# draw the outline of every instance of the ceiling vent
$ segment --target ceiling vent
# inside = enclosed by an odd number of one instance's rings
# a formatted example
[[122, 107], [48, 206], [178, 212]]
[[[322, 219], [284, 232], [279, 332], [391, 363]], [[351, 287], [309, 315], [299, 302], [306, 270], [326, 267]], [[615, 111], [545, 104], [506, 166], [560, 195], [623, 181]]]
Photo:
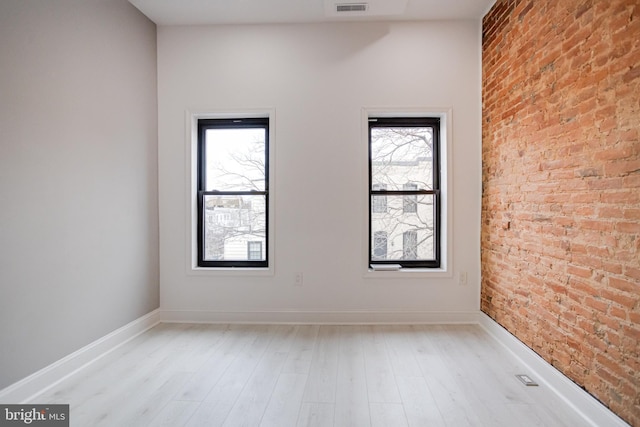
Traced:
[[367, 10], [367, 3], [350, 3], [346, 4], [336, 4], [336, 12], [340, 13], [349, 12], [366, 12]]
[[402, 16], [405, 12], [408, 0], [324, 0], [324, 4], [325, 16], [332, 18], [344, 20], [358, 19], [362, 18], [369, 19], [373, 18], [396, 17]]

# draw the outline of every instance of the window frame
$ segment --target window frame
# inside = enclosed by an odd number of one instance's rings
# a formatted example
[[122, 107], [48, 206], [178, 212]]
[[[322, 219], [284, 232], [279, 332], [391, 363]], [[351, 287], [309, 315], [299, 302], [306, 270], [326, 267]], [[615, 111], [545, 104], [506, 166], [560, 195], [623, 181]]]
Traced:
[[[196, 223], [195, 247], [196, 263], [195, 268], [217, 269], [215, 268], [248, 269], [254, 268], [267, 269], [270, 265], [270, 250], [271, 245], [270, 214], [271, 209], [270, 192], [270, 157], [271, 133], [269, 116], [226, 116], [224, 117], [195, 117], [196, 133]], [[220, 196], [233, 195], [241, 196], [245, 195], [258, 196], [265, 196], [265, 242], [263, 246], [265, 260], [204, 260], [204, 202], [205, 196], [216, 195]], [[206, 140], [205, 135], [207, 129], [231, 129], [233, 128], [263, 128], [265, 132], [264, 164], [265, 168], [265, 188], [261, 191], [252, 190], [242, 191], [206, 191], [206, 169], [204, 164], [206, 160]]]
[[[375, 114], [367, 116], [367, 138], [368, 160], [367, 170], [368, 182], [368, 243], [367, 260], [370, 269], [374, 265], [399, 265], [404, 269], [416, 269], [443, 270], [442, 251], [442, 234], [444, 230], [442, 226], [442, 164], [444, 163], [441, 152], [441, 137], [444, 124], [440, 115], [398, 115]], [[373, 259], [373, 239], [372, 234], [373, 210], [373, 196], [408, 196], [417, 199], [420, 194], [433, 196], [434, 216], [434, 260], [400, 260], [396, 259], [378, 260]], [[371, 136], [373, 128], [380, 127], [429, 127], [433, 128], [432, 165], [432, 178], [433, 188], [429, 190], [407, 190], [404, 186], [402, 190], [374, 190], [373, 177]], [[404, 212], [405, 201], [403, 197], [403, 210]]]

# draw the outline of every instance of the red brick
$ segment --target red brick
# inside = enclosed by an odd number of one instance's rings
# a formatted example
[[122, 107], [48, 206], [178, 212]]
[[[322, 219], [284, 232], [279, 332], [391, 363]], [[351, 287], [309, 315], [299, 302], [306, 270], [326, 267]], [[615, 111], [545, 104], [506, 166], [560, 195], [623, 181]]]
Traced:
[[624, 233], [640, 233], [640, 221], [638, 222], [620, 222], [616, 224], [616, 230], [621, 232]]
[[[601, 190], [618, 189], [623, 187], [623, 178], [613, 178], [609, 177], [595, 180], [590, 180], [588, 184], [590, 190]], [[600, 197], [600, 194], [597, 194], [598, 201]]]
[[591, 277], [593, 273], [591, 269], [579, 267], [571, 265], [570, 264], [567, 268], [567, 273], [573, 275], [579, 276], [580, 277], [587, 278]]
[[578, 222], [578, 226], [583, 229], [595, 230], [600, 231], [613, 231], [614, 226], [611, 222], [599, 220], [582, 220]]
[[640, 297], [632, 297], [623, 294], [619, 292], [615, 292], [607, 289], [600, 290], [600, 296], [605, 299], [609, 300], [618, 304], [624, 308], [631, 310], [636, 306]]
[[623, 326], [623, 331], [625, 335], [630, 337], [636, 341], [636, 342], [640, 342], [640, 326], [637, 324], [635, 324], [631, 326], [624, 325], [626, 326]]
[[640, 192], [636, 189], [632, 190], [631, 189], [627, 190], [623, 190], [614, 192], [607, 192], [601, 194], [600, 199], [603, 203], [622, 204], [635, 204], [637, 205], [640, 200]]
[[586, 306], [602, 312], [606, 312], [609, 306], [607, 302], [593, 298], [589, 297], [588, 297], [584, 299], [584, 302]]
[[569, 281], [569, 285], [571, 289], [588, 295], [596, 295], [596, 288], [591, 281], [578, 280], [570, 277]]
[[640, 220], [640, 209], [625, 209], [624, 212], [623, 217], [626, 219], [635, 219]]
[[624, 270], [624, 274], [628, 277], [634, 279], [635, 279], [635, 283], [640, 283], [640, 268], [636, 268], [631, 266], [625, 266]]
[[609, 176], [617, 176], [640, 172], [640, 159], [633, 159], [631, 160], [622, 160], [606, 163], [604, 170], [605, 174]]
[[623, 82], [628, 83], [637, 78], [640, 77], [640, 66], [635, 66], [637, 67], [630, 68], [628, 72], [624, 74], [623, 79], [622, 77]]
[[615, 207], [605, 206], [603, 207], [602, 207], [598, 210], [598, 214], [600, 218], [624, 218], [623, 209], [619, 207]]
[[640, 283], [617, 278], [613, 277], [609, 277], [608, 282], [609, 282], [609, 286], [624, 292], [633, 293], [640, 293]]
[[609, 310], [609, 313], [613, 316], [624, 321], [626, 321], [628, 317], [627, 312], [627, 311], [617, 307], [613, 306], [611, 306]]
[[601, 151], [595, 153], [594, 158], [596, 160], [602, 161], [617, 160], [626, 159], [632, 156], [632, 152], [631, 147], [609, 147], [605, 150]]
[[623, 272], [623, 267], [620, 263], [603, 261], [602, 264], [602, 270], [609, 273], [616, 274], [622, 274]]

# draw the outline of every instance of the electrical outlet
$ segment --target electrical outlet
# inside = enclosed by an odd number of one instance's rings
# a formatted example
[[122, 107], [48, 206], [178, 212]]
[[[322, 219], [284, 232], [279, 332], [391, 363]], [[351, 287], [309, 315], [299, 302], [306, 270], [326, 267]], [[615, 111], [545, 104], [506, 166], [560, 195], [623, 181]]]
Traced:
[[294, 286], [301, 287], [303, 284], [303, 273], [301, 272], [297, 272], [296, 274], [295, 272]]
[[466, 285], [467, 283], [467, 272], [465, 271], [463, 271], [458, 273], [458, 284], [461, 285]]

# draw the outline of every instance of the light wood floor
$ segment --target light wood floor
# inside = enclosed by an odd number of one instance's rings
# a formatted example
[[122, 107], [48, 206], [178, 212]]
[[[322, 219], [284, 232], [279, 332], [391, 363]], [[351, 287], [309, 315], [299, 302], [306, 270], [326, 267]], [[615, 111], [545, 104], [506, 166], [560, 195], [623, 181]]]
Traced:
[[433, 326], [233, 325], [161, 324], [132, 340], [35, 399], [34, 403], [69, 403], [71, 426], [109, 426], [120, 427], [159, 426], [278, 426], [389, 426], [453, 426], [519, 426], [584, 426], [585, 422], [545, 387], [525, 387], [515, 378], [515, 374], [526, 373], [507, 352], [477, 325]]

